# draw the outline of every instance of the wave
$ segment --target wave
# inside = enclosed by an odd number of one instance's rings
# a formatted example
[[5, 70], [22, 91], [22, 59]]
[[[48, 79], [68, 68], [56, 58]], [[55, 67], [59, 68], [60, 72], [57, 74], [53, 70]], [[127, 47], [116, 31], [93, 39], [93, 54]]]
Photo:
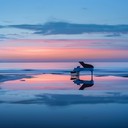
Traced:
[[[11, 74], [9, 73], [16, 74], [68, 74], [66, 75], [70, 74], [71, 70], [72, 71], [71, 69], [67, 70], [61, 69], [7, 69], [3, 70], [0, 70], [0, 74]], [[118, 69], [105, 69], [95, 68], [94, 71], [94, 75], [100, 76], [101, 75], [105, 76], [108, 75], [113, 75], [117, 76], [121, 74], [122, 75], [128, 75], [128, 68]], [[81, 71], [81, 74], [84, 75], [89, 74], [89, 72], [85, 70], [86, 71]]]

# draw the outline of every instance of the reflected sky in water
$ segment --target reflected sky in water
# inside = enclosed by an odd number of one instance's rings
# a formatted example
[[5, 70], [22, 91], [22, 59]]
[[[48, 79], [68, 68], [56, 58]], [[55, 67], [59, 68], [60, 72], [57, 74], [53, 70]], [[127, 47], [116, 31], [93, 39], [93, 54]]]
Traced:
[[[16, 68], [19, 74], [13, 74], [11, 78], [7, 76], [11, 74], [6, 73], [3, 75], [1, 70], [0, 77], [5, 79], [2, 83], [1, 79], [0, 86], [0, 126], [3, 128], [13, 127], [14, 128], [24, 128], [22, 127], [40, 128], [44, 127], [46, 128], [59, 127], [63, 128], [68, 127], [79, 128], [92, 128], [96, 127], [103, 128], [124, 128], [128, 127], [127, 118], [128, 120], [128, 88], [127, 67], [127, 63], [110, 63], [99, 63], [95, 63], [94, 78], [94, 85], [83, 90], [77, 90], [81, 87], [70, 80], [71, 77], [69, 71], [78, 65], [77, 63], [63, 64], [58, 64], [56, 63], [48, 65], [46, 63], [42, 65], [38, 63], [39, 64], [31, 64], [24, 63], [23, 65], [19, 64], [11, 64], [9, 69], [9, 63], [2, 66], [8, 71]], [[41, 69], [49, 69], [53, 69], [51, 73], [36, 73], [29, 69], [38, 69], [44, 71]], [[81, 73], [80, 79], [85, 80], [90, 80], [90, 76], [89, 73]], [[26, 72], [22, 72], [22, 75], [20, 74], [22, 69], [27, 69]], [[59, 69], [62, 71], [58, 73], [55, 69]]]
[[[0, 117], [1, 121], [0, 122], [0, 126], [7, 127], [29, 127], [34, 128], [39, 127], [39, 128], [43, 127], [50, 128], [54, 126], [63, 128], [66, 127], [72, 127], [76, 128], [80, 127], [83, 128], [87, 127], [91, 128], [96, 126], [99, 127], [110, 128], [114, 127], [119, 128], [124, 128], [128, 126], [127, 122], [128, 114], [128, 93], [126, 92], [120, 93], [122, 92], [118, 92], [112, 91], [114, 92], [107, 91], [109, 92], [99, 91], [90, 91], [88, 90], [87, 92], [83, 91], [81, 93], [77, 91], [61, 91], [57, 92], [49, 91], [47, 93], [42, 91], [13, 91], [9, 90], [11, 91], [5, 91], [1, 92], [0, 101]], [[8, 120], [9, 122], [6, 121]]]
[[[1, 88], [5, 89], [18, 90], [76, 90], [80, 88], [80, 85], [77, 85], [73, 83], [74, 82], [70, 80], [70, 75], [65, 75], [59, 74], [61, 75], [55, 74], [42, 74], [40, 75], [32, 75], [32, 78], [25, 78], [16, 80], [8, 81], [5, 82], [0, 84]], [[109, 76], [105, 76], [103, 77], [94, 77], [94, 86], [90, 87], [91, 88], [86, 88], [86, 90], [125, 90], [127, 89], [128, 91], [128, 79], [123, 77]], [[84, 80], [90, 80], [90, 76], [88, 75], [82, 75], [80, 78]]]

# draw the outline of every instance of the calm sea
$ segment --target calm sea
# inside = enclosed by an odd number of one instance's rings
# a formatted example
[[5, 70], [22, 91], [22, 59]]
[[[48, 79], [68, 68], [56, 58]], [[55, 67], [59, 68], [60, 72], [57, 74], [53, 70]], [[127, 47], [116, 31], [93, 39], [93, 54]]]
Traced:
[[[0, 127], [3, 128], [51, 128], [55, 127], [56, 128], [96, 128], [94, 127], [103, 128], [128, 128], [128, 77], [127, 73], [128, 69], [128, 63], [121, 62], [117, 62], [91, 63], [95, 66], [94, 75], [94, 85], [83, 90], [79, 90], [80, 86], [75, 84], [70, 78], [70, 74], [66, 74], [63, 72], [74, 70], [72, 69], [80, 64], [73, 62], [75, 63], [0, 63], [0, 75], [1, 79], [4, 78], [0, 83]], [[25, 74], [21, 74], [21, 71], [32, 71], [34, 70], [23, 70], [25, 69], [38, 69], [32, 74], [27, 74], [27, 75], [31, 77], [26, 77], [26, 72]], [[82, 79], [86, 80], [90, 79], [90, 75], [83, 75]], [[11, 74], [2, 74], [2, 71], [11, 71]], [[44, 69], [52, 72], [46, 73], [42, 72]], [[16, 69], [18, 74], [12, 74]], [[56, 71], [61, 71], [61, 74]]]
[[[80, 65], [79, 63], [75, 62], [52, 62], [48, 63], [44, 62], [45, 63], [0, 63], [0, 69], [72, 69], [77, 66]], [[115, 69], [116, 68], [122, 70], [120, 69], [128, 68], [128, 62], [90, 62], [90, 64], [94, 65], [95, 68], [111, 68]]]

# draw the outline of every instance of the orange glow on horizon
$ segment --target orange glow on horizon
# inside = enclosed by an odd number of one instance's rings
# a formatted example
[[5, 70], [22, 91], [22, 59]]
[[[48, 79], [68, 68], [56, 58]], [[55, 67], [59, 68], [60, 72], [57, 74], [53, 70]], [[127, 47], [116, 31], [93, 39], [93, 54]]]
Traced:
[[0, 50], [0, 58], [3, 59], [7, 60], [7, 59], [11, 60], [9, 59], [15, 60], [19, 59], [24, 60], [38, 60], [42, 61], [53, 60], [61, 60], [80, 59], [85, 59], [83, 58], [90, 59], [104, 59], [111, 58], [109, 59], [116, 58], [127, 57], [127, 50], [123, 50], [103, 49], [91, 49], [73, 48], [67, 48], [69, 49], [63, 48], [46, 48], [34, 47], [36, 48], [30, 47], [24, 47], [26, 48], [20, 47], [9, 47], [4, 50]]
[[[119, 61], [124, 60], [128, 60], [127, 52], [127, 48], [125, 48], [125, 44], [127, 43], [127, 40], [107, 39], [106, 40], [102, 39], [82, 39], [84, 40], [78, 39], [68, 39], [66, 40], [62, 39], [56, 40], [58, 39], [50, 39], [52, 40], [44, 39], [19, 39], [15, 40], [7, 40], [0, 43], [0, 61], [5, 62], [17, 61], [18, 62], [34, 62], [57, 61], [75, 61], [82, 60], [86, 59], [94, 61], [102, 61], [106, 60], [109, 61], [117, 60]], [[121, 48], [119, 47], [122, 46]]]

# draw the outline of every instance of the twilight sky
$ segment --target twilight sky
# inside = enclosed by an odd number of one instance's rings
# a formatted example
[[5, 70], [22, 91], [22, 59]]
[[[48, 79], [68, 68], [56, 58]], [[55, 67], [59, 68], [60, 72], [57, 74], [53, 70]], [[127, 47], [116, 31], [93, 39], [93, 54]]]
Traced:
[[128, 17], [127, 13], [128, 9], [127, 7], [128, 3], [128, 0], [0, 0], [0, 13], [1, 19], [0, 23], [3, 24], [32, 24], [43, 23], [54, 20], [61, 21], [71, 22], [75, 23], [100, 24], [127, 24], [128, 22]]
[[0, 62], [23, 62], [28, 62], [32, 61], [36, 62], [45, 61], [77, 61], [81, 60], [96, 61], [127, 61], [128, 59], [127, 50], [128, 52], [128, 16], [127, 14], [128, 10], [127, 6], [128, 4], [128, 0], [0, 0]]

